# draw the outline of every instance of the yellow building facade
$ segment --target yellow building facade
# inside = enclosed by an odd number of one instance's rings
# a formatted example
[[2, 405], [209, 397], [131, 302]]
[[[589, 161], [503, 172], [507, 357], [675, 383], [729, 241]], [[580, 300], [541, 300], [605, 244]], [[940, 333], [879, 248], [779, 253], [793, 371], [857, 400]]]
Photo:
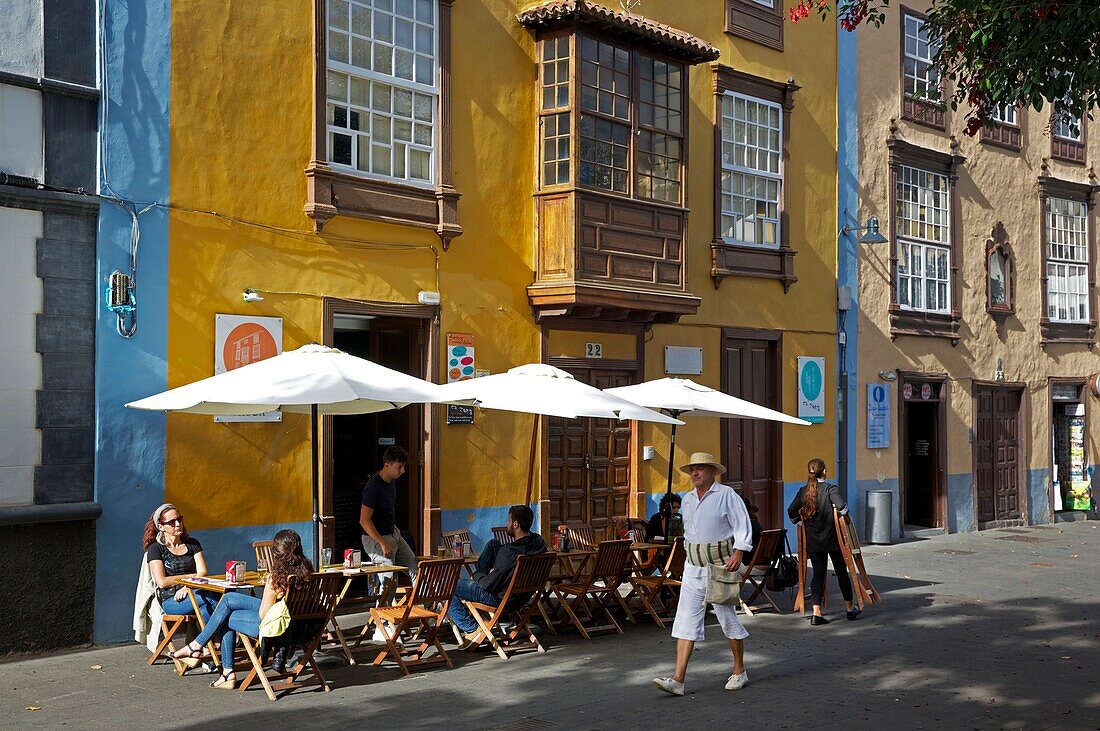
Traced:
[[[280, 318], [284, 351], [316, 340], [441, 383], [449, 378], [449, 342], [473, 346], [473, 370], [497, 373], [528, 362], [550, 362], [601, 388], [678, 375], [795, 413], [798, 356], [824, 356], [824, 423], [798, 428], [686, 418], [672, 459], [678, 466], [691, 451], [713, 451], [729, 466], [728, 476], [775, 526], [810, 457], [834, 458], [835, 447], [836, 255], [836, 38], [832, 26], [809, 23], [783, 29], [781, 8], [734, 0], [621, 6], [576, 0], [523, 4], [499, 0], [279, 0], [257, 4], [195, 0], [172, 4], [167, 357], [169, 387], [211, 375], [217, 314]], [[526, 492], [532, 416], [479, 410], [471, 422], [443, 407], [411, 407], [386, 414], [323, 419], [321, 474], [322, 543], [339, 551], [358, 544], [359, 490], [389, 443], [404, 446], [412, 457], [397, 520], [427, 552], [441, 530], [467, 527], [478, 544]], [[164, 497], [187, 513], [190, 528], [226, 545], [269, 536], [273, 525], [311, 526], [309, 418], [288, 414], [276, 423], [215, 423], [206, 417], [168, 415]], [[665, 486], [669, 444], [667, 427], [546, 418], [539, 429], [535, 492], [542, 530], [556, 522], [586, 522], [601, 530], [617, 515], [649, 515]], [[263, 300], [242, 302], [246, 288]]]

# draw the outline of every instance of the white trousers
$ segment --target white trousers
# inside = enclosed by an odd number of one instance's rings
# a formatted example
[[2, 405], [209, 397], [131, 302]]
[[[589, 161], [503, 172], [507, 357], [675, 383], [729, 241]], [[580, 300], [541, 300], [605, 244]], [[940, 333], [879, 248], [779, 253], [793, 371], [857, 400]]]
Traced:
[[[705, 601], [706, 579], [690, 575], [685, 570], [672, 631], [672, 638], [698, 642], [704, 640], [704, 626], [707, 605]], [[750, 635], [739, 620], [734, 605], [713, 605], [725, 636], [729, 639], [744, 639]]]

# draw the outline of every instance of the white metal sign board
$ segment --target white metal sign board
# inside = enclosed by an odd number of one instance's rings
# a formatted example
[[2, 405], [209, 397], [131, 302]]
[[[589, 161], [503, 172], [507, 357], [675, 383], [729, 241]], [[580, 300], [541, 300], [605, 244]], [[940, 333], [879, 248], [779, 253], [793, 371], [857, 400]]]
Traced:
[[798, 385], [798, 417], [813, 423], [823, 423], [825, 414], [824, 377], [825, 373], [824, 369], [825, 361], [824, 357], [797, 357]]
[[[282, 353], [282, 318], [217, 314], [215, 321], [215, 354], [214, 373], [217, 375]], [[278, 410], [251, 415], [235, 416], [224, 415], [215, 417], [215, 422], [277, 422], [282, 420], [282, 413]]]
[[702, 355], [702, 348], [675, 346], [665, 346], [665, 373], [671, 375], [701, 375], [703, 362]]
[[890, 423], [891, 405], [889, 384], [867, 384], [866, 445], [868, 449], [886, 449], [890, 447], [891, 430]]

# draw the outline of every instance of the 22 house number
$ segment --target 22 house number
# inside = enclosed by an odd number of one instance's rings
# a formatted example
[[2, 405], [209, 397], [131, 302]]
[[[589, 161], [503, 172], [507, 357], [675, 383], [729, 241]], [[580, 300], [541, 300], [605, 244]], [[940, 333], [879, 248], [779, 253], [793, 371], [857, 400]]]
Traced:
[[586, 358], [598, 359], [602, 359], [602, 343], [586, 342]]

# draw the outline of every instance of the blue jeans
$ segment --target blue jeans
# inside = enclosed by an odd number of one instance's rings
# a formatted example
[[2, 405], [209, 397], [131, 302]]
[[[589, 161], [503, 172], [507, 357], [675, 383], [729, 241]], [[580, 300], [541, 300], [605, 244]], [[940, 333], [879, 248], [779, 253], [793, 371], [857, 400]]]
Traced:
[[216, 636], [220, 637], [223, 673], [232, 671], [234, 663], [234, 652], [236, 644], [236, 633], [240, 632], [254, 638], [258, 638], [260, 621], [259, 612], [261, 600], [248, 594], [227, 591], [206, 623], [205, 629], [194, 640], [195, 644], [206, 645]]
[[[202, 590], [195, 590], [194, 593], [199, 605], [200, 612], [204, 623], [208, 621], [218, 602], [218, 594]], [[164, 614], [189, 615], [194, 613], [194, 607], [188, 596], [181, 601], [177, 601], [174, 596], [160, 603]]]
[[[499, 602], [498, 597], [484, 589], [471, 579], [463, 578], [458, 584], [453, 598], [448, 609], [448, 615], [452, 622], [464, 633], [470, 633], [478, 630], [478, 625], [462, 600], [467, 600], [496, 607]], [[485, 546], [479, 556], [477, 567], [478, 573], [487, 574], [495, 564], [496, 555], [501, 545], [496, 539], [491, 539]]]

